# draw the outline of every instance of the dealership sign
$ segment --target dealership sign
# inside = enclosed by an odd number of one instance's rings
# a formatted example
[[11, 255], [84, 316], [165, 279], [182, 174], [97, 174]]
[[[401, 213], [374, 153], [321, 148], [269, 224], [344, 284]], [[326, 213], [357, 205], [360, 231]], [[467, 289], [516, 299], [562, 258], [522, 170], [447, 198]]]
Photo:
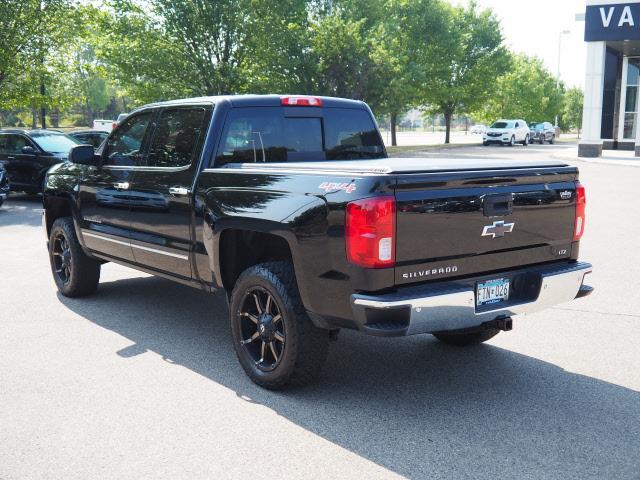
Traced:
[[585, 17], [585, 41], [609, 41], [632, 40], [640, 40], [640, 3], [623, 3], [619, 4], [597, 5], [587, 6]]

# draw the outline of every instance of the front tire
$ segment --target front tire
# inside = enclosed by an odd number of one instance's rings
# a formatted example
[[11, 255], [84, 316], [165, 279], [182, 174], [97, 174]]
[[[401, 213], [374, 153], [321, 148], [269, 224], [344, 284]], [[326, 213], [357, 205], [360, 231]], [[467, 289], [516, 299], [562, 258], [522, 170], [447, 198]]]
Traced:
[[327, 357], [330, 338], [329, 331], [317, 328], [309, 318], [300, 299], [293, 267], [290, 262], [269, 262], [253, 266], [244, 271], [238, 279], [231, 295], [230, 308], [232, 339], [234, 348], [241, 365], [251, 380], [261, 387], [274, 390], [282, 389], [289, 386], [298, 386], [310, 383], [318, 376]]
[[458, 333], [455, 331], [450, 331], [434, 333], [433, 334], [437, 339], [449, 345], [457, 346], [461, 347], [465, 346], [476, 345], [487, 341], [496, 336], [501, 330], [491, 328], [491, 329], [480, 330], [475, 332], [468, 332]]
[[508, 145], [511, 147], [515, 146], [515, 136], [512, 136], [510, 141]]
[[49, 244], [49, 256], [53, 277], [57, 287], [61, 294], [67, 297], [79, 297], [93, 294], [98, 288], [101, 264], [85, 254], [77, 238], [73, 222], [69, 216], [55, 220], [51, 229]]
[[555, 135], [552, 135], [551, 139], [549, 140], [549, 144], [552, 145], [554, 144], [555, 140]]

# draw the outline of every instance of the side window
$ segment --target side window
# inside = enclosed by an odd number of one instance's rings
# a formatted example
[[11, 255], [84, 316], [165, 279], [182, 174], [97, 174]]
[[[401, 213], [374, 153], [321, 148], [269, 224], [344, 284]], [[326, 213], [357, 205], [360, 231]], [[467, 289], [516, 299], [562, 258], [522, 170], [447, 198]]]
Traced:
[[515, 127], [515, 128], [519, 128], [520, 127], [520, 123], [518, 122], [516, 122]]
[[125, 166], [135, 166], [141, 164], [141, 152], [140, 152], [146, 131], [152, 116], [152, 112], [145, 112], [129, 118], [119, 126], [115, 132], [109, 137], [103, 152], [104, 165]]
[[190, 108], [178, 108], [165, 110], [161, 113], [148, 155], [148, 165], [155, 167], [181, 167], [189, 165], [192, 161], [201, 136], [206, 110], [200, 107], [192, 107]]
[[13, 155], [17, 154], [21, 154], [23, 147], [28, 146], [34, 147], [32, 142], [22, 135], [10, 134], [0, 136], [0, 153]]

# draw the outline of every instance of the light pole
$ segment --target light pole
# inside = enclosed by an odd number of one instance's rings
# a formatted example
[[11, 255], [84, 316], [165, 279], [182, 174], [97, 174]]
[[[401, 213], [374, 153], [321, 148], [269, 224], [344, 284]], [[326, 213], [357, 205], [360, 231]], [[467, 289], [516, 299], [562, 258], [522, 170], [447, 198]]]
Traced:
[[[562, 36], [565, 35], [571, 34], [571, 30], [564, 30], [559, 32], [558, 37], [558, 62], [557, 67], [556, 86], [556, 90], [558, 90], [559, 86], [560, 79], [561, 57]], [[556, 113], [555, 122], [555, 126], [558, 127], [558, 116]]]

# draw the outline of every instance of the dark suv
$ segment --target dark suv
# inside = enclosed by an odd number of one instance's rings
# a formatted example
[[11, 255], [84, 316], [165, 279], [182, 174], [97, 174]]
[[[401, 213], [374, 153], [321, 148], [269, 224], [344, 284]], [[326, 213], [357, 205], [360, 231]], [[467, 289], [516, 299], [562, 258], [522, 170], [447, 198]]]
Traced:
[[555, 135], [556, 135], [554, 126], [549, 122], [539, 122], [535, 123], [532, 123], [529, 125], [530, 129], [530, 139], [531, 143], [537, 142], [540, 144], [544, 144], [545, 142], [549, 142], [549, 144], [553, 144], [555, 140]]
[[67, 159], [70, 149], [80, 143], [61, 132], [50, 130], [33, 130], [8, 129], [0, 131], [0, 161], [4, 164], [12, 191], [24, 191], [30, 193], [38, 193], [42, 191], [42, 186], [45, 174], [50, 167]]

